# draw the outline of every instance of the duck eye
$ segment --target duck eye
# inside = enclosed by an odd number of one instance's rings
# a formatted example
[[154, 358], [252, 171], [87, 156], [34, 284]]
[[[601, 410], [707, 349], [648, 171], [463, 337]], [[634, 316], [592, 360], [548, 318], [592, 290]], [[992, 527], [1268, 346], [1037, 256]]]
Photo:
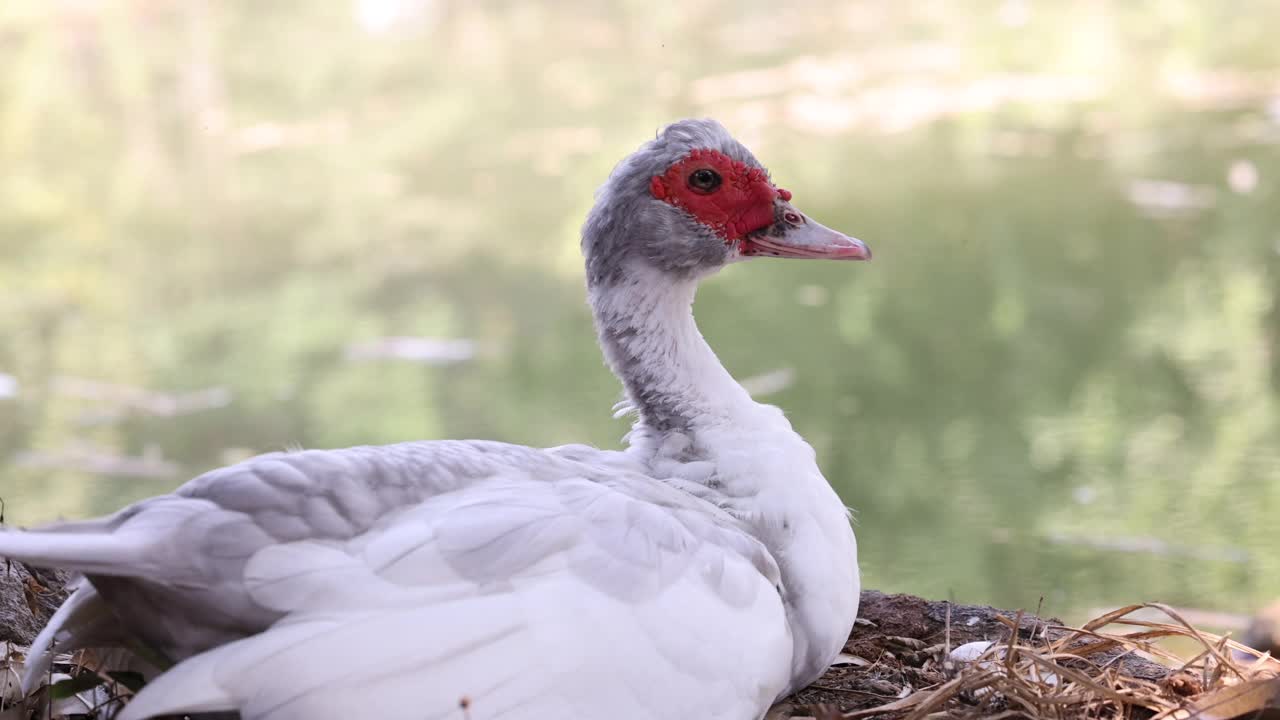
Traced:
[[717, 172], [704, 168], [696, 170], [689, 175], [688, 182], [689, 186], [698, 193], [708, 194], [715, 191], [722, 184], [722, 178]]

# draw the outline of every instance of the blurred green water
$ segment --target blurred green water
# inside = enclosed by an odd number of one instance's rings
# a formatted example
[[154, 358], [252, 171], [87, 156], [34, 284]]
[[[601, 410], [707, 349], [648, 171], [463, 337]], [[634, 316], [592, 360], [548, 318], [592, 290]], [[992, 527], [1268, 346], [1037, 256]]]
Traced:
[[[537, 445], [580, 441], [615, 447], [626, 426], [608, 415], [619, 390], [600, 362], [582, 295], [575, 231], [609, 167], [667, 120], [713, 114], [746, 140], [812, 216], [868, 240], [877, 260], [866, 266], [764, 261], [731, 268], [701, 291], [696, 316], [727, 366], [740, 378], [760, 378], [819, 452], [826, 474], [856, 510], [866, 584], [928, 595], [1078, 615], [1093, 607], [1149, 599], [1241, 613], [1280, 594], [1280, 226], [1280, 53], [1265, 29], [1280, 26], [1276, 3], [1169, 2], [841, 4], [696, 2], [680, 10], [636, 2], [535, 4], [369, 0], [353, 3], [10, 2], [0, 12], [0, 374], [0, 492], [12, 523], [103, 513], [252, 451], [442, 437], [485, 437]], [[456, 363], [352, 358], [352, 344], [395, 336], [472, 340], [475, 356]]]

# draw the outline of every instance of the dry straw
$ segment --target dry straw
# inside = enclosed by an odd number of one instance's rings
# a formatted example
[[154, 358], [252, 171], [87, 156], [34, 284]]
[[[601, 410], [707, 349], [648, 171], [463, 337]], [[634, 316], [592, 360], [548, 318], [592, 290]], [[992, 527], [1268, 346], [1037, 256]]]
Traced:
[[[1194, 628], [1174, 609], [1158, 603], [1125, 606], [1076, 628], [1034, 621], [1029, 630], [1021, 616], [999, 619], [1009, 629], [1006, 640], [992, 644], [971, 660], [952, 659], [949, 616], [947, 644], [917, 668], [902, 668], [902, 652], [878, 658], [850, 658], [857, 674], [876, 677], [874, 688], [893, 700], [844, 712], [831, 705], [808, 709], [819, 720], [869, 720], [879, 718], [909, 720], [1029, 718], [1035, 720], [1230, 720], [1237, 718], [1280, 720], [1280, 661], [1226, 638]], [[1168, 623], [1132, 618], [1138, 610], [1156, 610], [1168, 617]], [[1169, 642], [1194, 643], [1191, 657], [1171, 651]], [[849, 677], [845, 692], [862, 693], [856, 678]], [[886, 688], [885, 678], [910, 679]], [[897, 663], [896, 669], [882, 666]]]

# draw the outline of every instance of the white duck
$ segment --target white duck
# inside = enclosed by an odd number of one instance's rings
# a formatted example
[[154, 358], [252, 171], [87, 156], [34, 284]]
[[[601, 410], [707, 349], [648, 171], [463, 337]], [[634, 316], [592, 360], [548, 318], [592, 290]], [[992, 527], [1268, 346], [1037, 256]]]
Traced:
[[86, 577], [34, 644], [25, 687], [36, 684], [54, 650], [141, 643], [174, 665], [142, 690], [120, 716], [132, 720], [163, 714], [237, 709], [245, 720], [382, 718], [760, 718], [774, 701], [816, 679], [839, 652], [853, 625], [859, 598], [856, 546], [846, 509], [819, 471], [813, 451], [775, 407], [755, 403], [724, 369], [695, 326], [690, 309], [698, 281], [733, 261], [760, 256], [866, 260], [864, 244], [813, 222], [793, 207], [750, 153], [713, 120], [675, 122], [616, 166], [582, 229], [589, 295], [604, 352], [638, 418], [624, 453], [575, 446], [541, 449], [483, 441], [444, 441], [268, 454], [202, 475], [169, 494], [139, 502], [105, 518], [0, 533], [0, 556], [78, 571]]

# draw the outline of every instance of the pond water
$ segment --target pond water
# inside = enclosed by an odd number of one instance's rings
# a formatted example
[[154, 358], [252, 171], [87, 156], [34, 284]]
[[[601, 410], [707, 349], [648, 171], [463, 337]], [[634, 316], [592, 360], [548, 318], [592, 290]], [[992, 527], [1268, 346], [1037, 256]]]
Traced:
[[1260, 7], [1257, 22], [1228, 24], [1209, 3], [975, 3], [963, 13], [943, 3], [893, 10], [880, 3], [803, 4], [780, 20], [774, 4], [696, 3], [679, 12], [645, 3], [524, 5], [387, 0], [278, 10], [260, 3], [84, 5], [73, 18], [21, 0], [0, 25], [15, 47], [0, 76], [0, 406], [0, 491], [10, 523], [103, 513], [255, 451], [475, 436], [538, 445], [584, 442], [616, 447], [627, 426], [609, 415], [619, 390], [601, 362], [583, 301], [576, 229], [613, 163], [674, 117], [714, 114], [739, 134], [814, 218], [868, 241], [877, 258], [868, 265], [765, 261], [730, 268], [701, 289], [695, 315], [724, 363], [763, 399], [784, 408], [856, 515], [866, 586], [1080, 617], [1093, 608], [1149, 599], [1240, 614], [1280, 595], [1280, 184], [1280, 52], [1262, 29], [1280, 24], [1280, 9]]

